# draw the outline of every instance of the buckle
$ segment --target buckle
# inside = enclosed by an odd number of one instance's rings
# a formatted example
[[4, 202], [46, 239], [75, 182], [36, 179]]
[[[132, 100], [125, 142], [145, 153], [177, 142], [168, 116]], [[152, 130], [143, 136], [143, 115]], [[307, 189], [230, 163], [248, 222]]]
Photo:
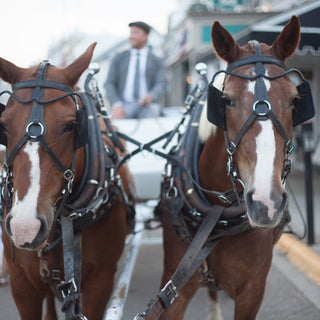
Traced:
[[57, 287], [58, 291], [59, 289], [63, 298], [64, 299], [66, 299], [64, 298], [72, 293], [77, 292], [77, 286], [76, 286], [74, 278], [70, 279], [72, 280], [66, 281], [62, 281]]
[[230, 157], [232, 157], [235, 150], [237, 146], [232, 140], [229, 144], [228, 149], [227, 147], [227, 152]]
[[225, 194], [220, 194], [219, 196], [218, 194], [218, 199], [222, 202], [226, 204], [232, 204], [232, 203], [227, 197]]
[[74, 174], [72, 170], [71, 169], [67, 169], [63, 174], [63, 175], [65, 179], [66, 180], [68, 181], [73, 179], [74, 178]]
[[194, 96], [193, 96], [189, 94], [186, 98], [184, 102], [184, 104], [189, 105], [193, 104], [195, 100]]
[[176, 287], [172, 281], [173, 280], [169, 280], [162, 290], [160, 292], [160, 296], [162, 299], [163, 301], [163, 293], [167, 299], [170, 305], [174, 302], [174, 301], [179, 295], [179, 294]]

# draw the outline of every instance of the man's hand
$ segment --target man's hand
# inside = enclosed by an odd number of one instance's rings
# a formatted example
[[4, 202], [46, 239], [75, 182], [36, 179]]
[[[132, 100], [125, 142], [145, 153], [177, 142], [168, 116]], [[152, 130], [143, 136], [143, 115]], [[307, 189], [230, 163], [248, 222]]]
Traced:
[[146, 95], [144, 98], [139, 101], [139, 104], [143, 106], [147, 106], [149, 104], [153, 102], [153, 97], [150, 95]]
[[120, 105], [115, 107], [112, 110], [112, 118], [115, 119], [121, 119], [125, 118], [126, 113], [125, 112], [124, 108]]

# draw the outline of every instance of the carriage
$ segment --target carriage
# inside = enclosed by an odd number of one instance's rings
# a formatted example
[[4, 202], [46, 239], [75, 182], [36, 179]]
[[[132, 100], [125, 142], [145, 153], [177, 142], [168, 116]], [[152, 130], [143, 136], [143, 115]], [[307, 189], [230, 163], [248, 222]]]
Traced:
[[[224, 289], [235, 301], [235, 319], [255, 319], [263, 298], [266, 278], [270, 267], [273, 247], [289, 220], [285, 182], [290, 169], [290, 154], [292, 150], [292, 127], [312, 118], [314, 111], [310, 85], [298, 70], [292, 69], [285, 71], [285, 60], [295, 51], [300, 39], [300, 25], [297, 17], [293, 16], [271, 47], [254, 41], [240, 48], [226, 29], [216, 22], [212, 26], [212, 42], [217, 55], [228, 63], [228, 69], [217, 72], [209, 84], [203, 66], [199, 67], [200, 81], [188, 97], [186, 110], [181, 120], [172, 130], [146, 143], [141, 143], [112, 126], [93, 77], [94, 71], [87, 78], [84, 92], [76, 90], [75, 85], [91, 60], [95, 44], [66, 68], [57, 68], [44, 61], [37, 67], [22, 69], [3, 59], [0, 60], [0, 77], [12, 85], [12, 92], [6, 91], [11, 97], [7, 105], [1, 109], [1, 143], [7, 145], [7, 155], [2, 178], [2, 196], [5, 209], [5, 227], [7, 232], [4, 236], [5, 254], [9, 264], [13, 295], [22, 319], [41, 319], [43, 298], [47, 300], [47, 319], [56, 319], [54, 293], [62, 299], [66, 319], [102, 319], [105, 308], [111, 294], [116, 266], [124, 246], [126, 235], [133, 232], [132, 248], [115, 294], [116, 299], [106, 316], [117, 320], [125, 294], [121, 281], [131, 273], [139, 242], [139, 233], [134, 233], [134, 183], [126, 162], [140, 152], [147, 151], [165, 159], [165, 171], [161, 184], [161, 193], [154, 218], [162, 223], [165, 255], [165, 265], [160, 292], [150, 303], [147, 310], [137, 315], [134, 319], [182, 319], [189, 301], [200, 286], [207, 286], [215, 314], [210, 314], [211, 319], [222, 319], [217, 302], [217, 289]], [[137, 146], [128, 152], [123, 141]], [[162, 151], [153, 146], [163, 140]], [[136, 231], [143, 226], [137, 222]]]

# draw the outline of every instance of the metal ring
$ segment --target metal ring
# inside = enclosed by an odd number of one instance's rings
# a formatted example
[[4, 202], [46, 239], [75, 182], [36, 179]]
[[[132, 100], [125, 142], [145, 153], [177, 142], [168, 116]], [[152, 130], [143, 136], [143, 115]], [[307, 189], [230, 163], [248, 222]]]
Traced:
[[243, 188], [244, 189], [245, 189], [245, 185], [243, 181], [239, 178], [237, 178], [236, 181], [240, 183]]
[[[261, 104], [263, 103], [267, 105], [268, 107], [268, 111], [272, 110], [271, 109], [271, 104], [266, 100], [260, 101], [262, 100], [258, 100], [253, 104], [252, 109], [255, 113], [256, 111], [256, 106], [257, 104]], [[267, 115], [267, 112], [263, 112], [265, 113], [257, 113], [258, 116], [263, 116]]]
[[[30, 122], [26, 127], [26, 132], [30, 134], [30, 138], [34, 139], [38, 138], [38, 137], [43, 135], [44, 131], [44, 127], [41, 122]], [[31, 135], [29, 130], [30, 126], [33, 126], [31, 125], [36, 125], [40, 126], [41, 130], [40, 134], [36, 136], [32, 135]]]
[[178, 191], [176, 187], [174, 185], [173, 187], [169, 187], [165, 195], [166, 197], [166, 199], [172, 199], [177, 197], [178, 195]]

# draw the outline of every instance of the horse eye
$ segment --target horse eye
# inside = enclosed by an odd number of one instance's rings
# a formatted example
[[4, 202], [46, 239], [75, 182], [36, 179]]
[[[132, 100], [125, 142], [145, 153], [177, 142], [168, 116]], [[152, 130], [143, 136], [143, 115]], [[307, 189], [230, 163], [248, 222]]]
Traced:
[[68, 132], [72, 131], [72, 130], [74, 126], [74, 122], [73, 121], [69, 121], [66, 126], [64, 130], [64, 132]]
[[224, 101], [226, 105], [227, 106], [233, 108], [231, 107], [235, 107], [235, 106], [232, 100], [227, 96], [223, 96]]
[[296, 106], [299, 102], [299, 98], [300, 99], [298, 95], [297, 97], [296, 97], [290, 101], [289, 106], [289, 107], [293, 107], [292, 108]]

